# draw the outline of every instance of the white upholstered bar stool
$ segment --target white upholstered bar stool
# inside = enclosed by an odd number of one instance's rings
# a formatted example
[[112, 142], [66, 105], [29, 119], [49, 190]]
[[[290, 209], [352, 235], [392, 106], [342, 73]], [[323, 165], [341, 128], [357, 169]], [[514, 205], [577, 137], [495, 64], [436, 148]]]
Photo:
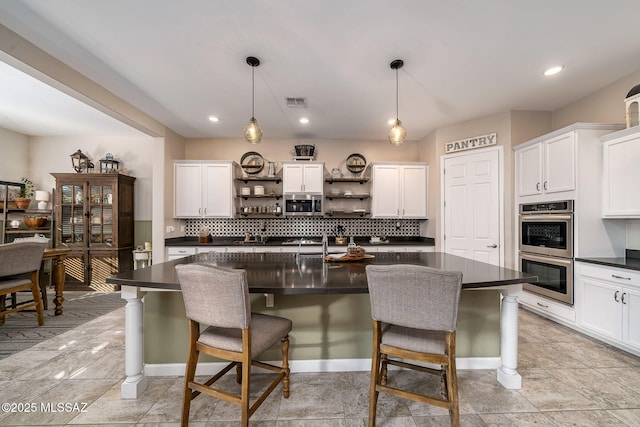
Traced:
[[[230, 269], [204, 264], [186, 264], [175, 266], [184, 300], [186, 315], [189, 320], [189, 352], [186, 369], [183, 401], [182, 426], [188, 426], [190, 402], [201, 393], [239, 405], [241, 409], [241, 426], [248, 426], [249, 418], [279, 383], [283, 382], [283, 396], [289, 398], [289, 371], [288, 358], [289, 340], [288, 335], [292, 328], [292, 323], [289, 319], [256, 313], [251, 313], [246, 271], [239, 269]], [[194, 381], [199, 352], [232, 362], [204, 383]], [[251, 406], [250, 404], [250, 371], [252, 365], [279, 373]], [[241, 391], [240, 395], [211, 386], [234, 366]], [[279, 342], [281, 343], [282, 363], [281, 367], [254, 360], [261, 354]], [[200, 332], [200, 323], [208, 326], [204, 331]]]
[[[463, 273], [444, 271], [418, 265], [368, 265], [366, 269], [373, 323], [373, 345], [368, 426], [375, 426], [377, 400], [380, 392], [448, 409], [452, 426], [459, 426], [459, 410], [457, 380], [455, 360], [455, 344], [457, 316]], [[429, 396], [387, 384], [387, 364], [441, 376], [442, 397]], [[433, 369], [424, 365], [440, 365], [440, 369]]]

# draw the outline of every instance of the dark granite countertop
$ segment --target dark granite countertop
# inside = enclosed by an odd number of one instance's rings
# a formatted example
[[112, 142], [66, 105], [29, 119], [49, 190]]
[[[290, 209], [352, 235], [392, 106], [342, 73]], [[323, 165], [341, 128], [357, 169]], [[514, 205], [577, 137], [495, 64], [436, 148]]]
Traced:
[[463, 271], [463, 289], [485, 288], [536, 282], [538, 277], [529, 274], [439, 252], [425, 253], [376, 253], [375, 258], [360, 262], [324, 262], [321, 256], [297, 255], [293, 253], [209, 253], [194, 255], [176, 260], [155, 264], [145, 268], [124, 272], [109, 277], [105, 280], [111, 284], [172, 290], [180, 290], [175, 270], [175, 265], [193, 263], [209, 263], [230, 268], [246, 269], [251, 293], [292, 294], [355, 294], [368, 292], [365, 269], [368, 264], [409, 264], [422, 265], [452, 271]]
[[640, 271], [640, 250], [631, 250], [627, 249], [624, 257], [592, 257], [576, 258], [577, 261], [601, 265], [626, 269]]
[[[243, 235], [236, 237], [213, 237], [212, 242], [204, 243], [199, 243], [197, 237], [182, 237], [165, 239], [165, 247], [196, 246], [274, 246], [281, 246], [287, 242], [298, 237], [268, 237], [266, 243], [258, 243], [254, 242], [248, 243], [241, 243], [244, 239]], [[370, 243], [370, 236], [355, 236], [354, 240], [356, 244], [363, 246], [408, 245], [435, 246], [435, 242], [434, 238], [416, 236], [414, 237], [388, 237], [386, 241], [379, 243]], [[321, 246], [321, 236], [314, 236], [312, 237], [304, 237], [302, 238], [317, 240], [317, 246]], [[333, 236], [329, 236], [329, 246], [342, 247], [346, 247], [346, 245], [335, 245]]]

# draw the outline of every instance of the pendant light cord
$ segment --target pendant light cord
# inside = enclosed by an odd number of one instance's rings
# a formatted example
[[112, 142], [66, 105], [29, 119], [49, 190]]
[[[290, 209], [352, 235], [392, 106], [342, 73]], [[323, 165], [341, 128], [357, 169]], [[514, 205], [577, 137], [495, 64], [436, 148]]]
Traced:
[[256, 117], [255, 116], [254, 110], [255, 102], [255, 76], [254, 78], [255, 70], [255, 66], [252, 66], [252, 118]]
[[396, 112], [396, 122], [399, 118], [399, 92], [398, 73], [398, 68], [396, 68]]

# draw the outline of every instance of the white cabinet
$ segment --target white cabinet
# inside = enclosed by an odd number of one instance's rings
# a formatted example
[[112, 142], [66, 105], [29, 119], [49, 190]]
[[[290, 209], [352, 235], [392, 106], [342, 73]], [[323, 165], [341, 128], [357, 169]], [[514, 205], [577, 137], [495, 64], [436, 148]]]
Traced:
[[602, 216], [606, 218], [640, 218], [640, 168], [640, 129], [632, 128], [614, 134], [610, 134], [600, 138], [603, 142], [603, 197]]
[[578, 262], [576, 266], [577, 283], [576, 288], [576, 304], [578, 312], [578, 324], [583, 328], [595, 336], [620, 347], [631, 351], [640, 352], [640, 272], [617, 268]]
[[518, 196], [527, 196], [556, 193], [575, 190], [576, 176], [576, 156], [574, 131], [523, 147], [516, 150], [517, 189]]
[[283, 193], [322, 193], [324, 184], [324, 163], [320, 162], [283, 162], [282, 168], [283, 172]]
[[234, 188], [233, 183], [234, 163], [229, 161], [217, 162], [194, 162], [187, 161], [174, 163], [174, 218], [197, 218], [201, 217], [212, 218], [229, 218], [234, 216], [234, 205], [233, 196]]
[[427, 195], [428, 165], [423, 163], [387, 164], [372, 164], [372, 186], [371, 190], [372, 218], [406, 218], [427, 219]]

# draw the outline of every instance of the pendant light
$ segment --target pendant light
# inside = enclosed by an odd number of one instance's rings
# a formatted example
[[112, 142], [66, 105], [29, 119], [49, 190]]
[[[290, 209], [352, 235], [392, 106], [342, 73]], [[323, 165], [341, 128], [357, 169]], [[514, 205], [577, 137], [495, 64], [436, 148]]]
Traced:
[[403, 144], [406, 136], [406, 132], [401, 122], [398, 117], [399, 94], [398, 83], [398, 69], [402, 68], [404, 64], [402, 60], [396, 59], [390, 63], [390, 68], [396, 70], [396, 119], [393, 124], [389, 132], [388, 137], [390, 143], [396, 145]]
[[244, 137], [246, 141], [252, 144], [256, 144], [260, 143], [262, 136], [262, 132], [257, 121], [254, 116], [255, 94], [255, 80], [254, 75], [255, 67], [259, 66], [260, 62], [258, 58], [252, 57], [251, 56], [246, 58], [246, 63], [252, 67], [252, 115], [249, 123], [244, 130]]

